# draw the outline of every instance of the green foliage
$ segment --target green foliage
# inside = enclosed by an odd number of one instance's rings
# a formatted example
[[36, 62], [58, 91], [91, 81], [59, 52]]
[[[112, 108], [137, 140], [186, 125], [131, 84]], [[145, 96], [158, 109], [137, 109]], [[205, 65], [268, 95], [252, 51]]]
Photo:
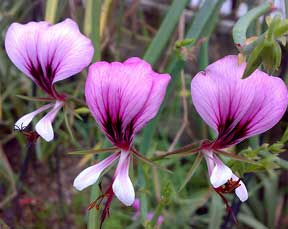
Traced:
[[233, 36], [234, 42], [238, 48], [245, 56], [249, 56], [247, 61], [247, 65], [243, 74], [243, 78], [245, 78], [252, 74], [256, 69], [262, 65], [267, 72], [271, 74], [275, 72], [279, 68], [281, 61], [282, 53], [281, 48], [279, 43], [280, 41], [284, 47], [286, 44], [286, 40], [285, 36], [288, 32], [288, 20], [286, 19], [282, 20], [277, 14], [272, 20], [270, 16], [266, 18], [267, 30], [260, 36], [257, 39], [250, 43], [246, 36], [247, 30], [251, 23], [260, 16], [270, 11], [272, 6], [271, 6], [271, 2], [267, 1], [259, 6], [250, 10], [247, 14], [241, 17], [233, 27]]

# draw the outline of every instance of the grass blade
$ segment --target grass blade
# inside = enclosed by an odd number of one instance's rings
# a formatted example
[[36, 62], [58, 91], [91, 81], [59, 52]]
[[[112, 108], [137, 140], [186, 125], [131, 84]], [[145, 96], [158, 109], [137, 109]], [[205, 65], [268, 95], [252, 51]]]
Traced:
[[101, 58], [101, 53], [100, 46], [101, 42], [100, 33], [100, 26], [101, 4], [102, 0], [87, 0], [86, 2], [86, 6], [84, 22], [84, 33], [91, 38], [93, 43], [94, 49], [94, 54], [93, 61], [99, 61]]
[[58, 0], [47, 0], [46, 3], [45, 17], [45, 21], [47, 21], [51, 23], [52, 24], [56, 23], [55, 22], [57, 9], [58, 4]]
[[198, 153], [198, 154], [194, 162], [193, 163], [193, 164], [186, 176], [184, 181], [181, 185], [178, 191], [179, 192], [185, 187], [188, 182], [192, 177], [196, 171], [196, 170], [200, 164], [202, 160], [203, 156], [203, 154], [202, 153]]
[[151, 43], [148, 48], [143, 58], [153, 65], [154, 65], [160, 56], [163, 50], [167, 44], [178, 22], [179, 18], [185, 7], [189, 1], [185, 0], [174, 0], [167, 13], [156, 35]]
[[[91, 38], [94, 48], [94, 54], [93, 61], [99, 61], [101, 58], [101, 52], [100, 43], [101, 45], [100, 28], [101, 6], [102, 1], [100, 0], [87, 0], [86, 3], [85, 15], [84, 22], [84, 33]], [[98, 213], [95, 208], [94, 208], [89, 211], [88, 216], [88, 229], [93, 229], [98, 228]], [[99, 193], [97, 187], [96, 183], [92, 188], [91, 192], [90, 199], [91, 202], [95, 200]]]

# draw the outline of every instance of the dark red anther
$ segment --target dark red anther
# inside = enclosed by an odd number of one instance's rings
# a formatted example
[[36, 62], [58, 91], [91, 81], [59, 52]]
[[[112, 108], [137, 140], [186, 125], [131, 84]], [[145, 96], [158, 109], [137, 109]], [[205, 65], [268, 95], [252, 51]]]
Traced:
[[104, 222], [106, 218], [110, 216], [110, 206], [112, 202], [114, 195], [113, 189], [111, 184], [110, 186], [106, 192], [98, 197], [96, 200], [89, 204], [91, 205], [88, 206], [88, 210], [95, 208], [98, 210], [101, 208], [101, 204], [104, 199], [106, 199], [105, 203], [103, 205], [103, 209], [100, 218], [100, 229], [101, 229]]

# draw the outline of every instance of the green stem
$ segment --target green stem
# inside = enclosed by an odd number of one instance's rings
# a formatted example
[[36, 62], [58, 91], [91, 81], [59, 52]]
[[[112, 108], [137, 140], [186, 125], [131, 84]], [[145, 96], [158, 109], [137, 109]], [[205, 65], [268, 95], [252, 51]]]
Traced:
[[45, 17], [45, 21], [47, 21], [53, 24], [54, 22], [55, 24], [56, 12], [57, 12], [58, 0], [47, 0], [46, 3]]
[[100, 48], [101, 48], [100, 44], [101, 44], [100, 32], [100, 28], [101, 8], [101, 0], [87, 0], [86, 3], [85, 15], [84, 22], [84, 33], [91, 38], [93, 43], [94, 49], [94, 54], [93, 61], [99, 61], [101, 58], [101, 52]]

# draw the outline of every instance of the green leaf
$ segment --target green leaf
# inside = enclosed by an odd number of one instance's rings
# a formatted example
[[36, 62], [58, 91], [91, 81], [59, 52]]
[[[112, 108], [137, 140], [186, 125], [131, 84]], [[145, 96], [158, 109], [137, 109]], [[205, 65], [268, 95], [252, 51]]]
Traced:
[[237, 217], [239, 221], [246, 225], [252, 227], [250, 228], [264, 229], [268, 229], [268, 228], [256, 219], [255, 218], [255, 217], [241, 213], [239, 213]]
[[285, 144], [288, 140], [288, 126], [287, 126], [285, 131], [282, 137], [281, 138], [280, 142], [283, 144]]
[[211, 229], [220, 228], [222, 222], [222, 218], [225, 212], [224, 209], [224, 204], [223, 204], [221, 199], [217, 196], [216, 192], [213, 192], [212, 195], [212, 201], [209, 208], [209, 227], [207, 228]]
[[248, 59], [246, 67], [244, 73], [242, 77], [243, 79], [247, 77], [253, 73], [261, 64], [262, 62], [262, 58], [261, 56], [265, 47], [264, 43], [264, 39], [262, 42], [257, 45], [250, 55]]
[[75, 108], [75, 112], [79, 114], [89, 114], [90, 113], [90, 109], [89, 111], [88, 107], [81, 107], [76, 109]]
[[262, 15], [263, 15], [271, 10], [271, 5], [269, 1], [266, 1], [266, 2], [257, 7], [253, 8], [252, 10], [248, 11], [248, 13], [242, 16], [236, 23], [233, 28], [232, 32], [234, 43], [238, 46], [243, 47], [247, 38], [246, 35], [249, 25], [255, 20]]

